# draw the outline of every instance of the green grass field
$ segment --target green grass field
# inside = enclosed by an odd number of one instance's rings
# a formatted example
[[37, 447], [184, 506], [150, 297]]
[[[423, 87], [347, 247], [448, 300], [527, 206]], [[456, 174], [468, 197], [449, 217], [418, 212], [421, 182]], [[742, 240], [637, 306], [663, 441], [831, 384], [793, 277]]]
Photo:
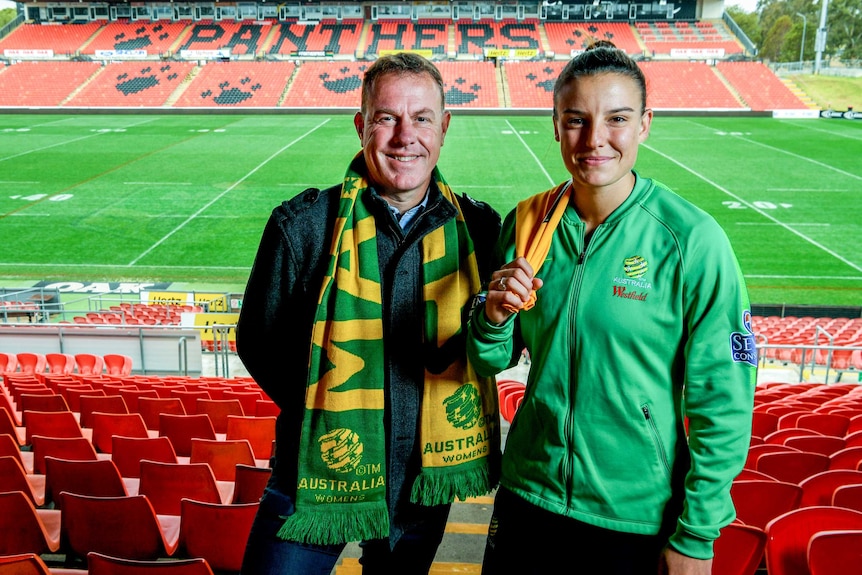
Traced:
[[[36, 281], [163, 281], [205, 289], [242, 290], [265, 222], [273, 206], [307, 187], [338, 183], [358, 144], [350, 115], [46, 115], [0, 114], [0, 286], [22, 287]], [[861, 305], [862, 293], [862, 122], [842, 120], [781, 120], [766, 118], [657, 116], [649, 139], [642, 147], [637, 166], [642, 173], [660, 180], [715, 216], [727, 232], [737, 252], [755, 304]], [[458, 110], [453, 117], [440, 165], [453, 188], [488, 202], [504, 214], [519, 200], [566, 178], [549, 117], [469, 115]]]

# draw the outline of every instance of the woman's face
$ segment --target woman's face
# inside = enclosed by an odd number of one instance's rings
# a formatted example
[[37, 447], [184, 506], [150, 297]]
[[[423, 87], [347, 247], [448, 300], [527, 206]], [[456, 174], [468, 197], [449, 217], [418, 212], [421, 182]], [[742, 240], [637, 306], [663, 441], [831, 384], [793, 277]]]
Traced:
[[556, 116], [554, 121], [555, 139], [560, 142], [562, 159], [572, 177], [575, 190], [627, 194], [633, 186], [634, 177], [631, 171], [635, 163], [639, 145], [648, 137], [652, 116], [652, 110], [643, 111], [642, 94], [637, 82], [628, 76], [609, 72], [595, 75], [579, 77], [567, 83], [559, 92], [555, 102]]

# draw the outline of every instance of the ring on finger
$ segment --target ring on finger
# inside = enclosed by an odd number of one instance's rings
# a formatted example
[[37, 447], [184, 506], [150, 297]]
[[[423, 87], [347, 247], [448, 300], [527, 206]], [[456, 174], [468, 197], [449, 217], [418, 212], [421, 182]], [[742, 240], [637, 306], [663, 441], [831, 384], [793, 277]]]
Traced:
[[504, 276], [499, 279], [500, 289], [502, 291], [506, 291], [506, 284], [507, 276]]

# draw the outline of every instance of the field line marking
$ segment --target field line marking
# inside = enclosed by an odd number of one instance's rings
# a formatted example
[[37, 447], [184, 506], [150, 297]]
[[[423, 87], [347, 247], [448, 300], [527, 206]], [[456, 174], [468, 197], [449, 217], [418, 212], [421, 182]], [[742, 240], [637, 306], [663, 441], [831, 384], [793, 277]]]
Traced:
[[675, 159], [649, 145], [644, 143], [644, 147], [677, 165], [686, 171], [708, 183], [725, 194], [751, 209], [765, 218], [772, 221], [792, 233], [820, 249], [859, 272], [862, 272], [862, 266], [856, 264], [790, 226], [782, 222], [770, 214], [739, 197], [720, 185]]
[[283, 152], [320, 128], [330, 121], [328, 117], [327, 119], [292, 141], [287, 144], [275, 152], [230, 186], [211, 200], [156, 242], [128, 264], [126, 265], [129, 267], [136, 265], [142, 258], [146, 256], [194, 219], [228, 193], [254, 174], [260, 169]]
[[[63, 146], [101, 135], [108, 132], [95, 132], [84, 136], [63, 142], [60, 142], [46, 146], [21, 152], [12, 156], [0, 157], [0, 161], [4, 161], [17, 158], [28, 154], [38, 152], [57, 147]], [[135, 126], [154, 121], [153, 119], [146, 119], [142, 121], [130, 124], [129, 126], [125, 126], [124, 129], [133, 126]]]
[[841, 138], [845, 138], [853, 140], [862, 140], [862, 137], [857, 136], [844, 133], [837, 132], [820, 128], [816, 128], [806, 123], [798, 123], [800, 124], [791, 123], [785, 120], [781, 120], [781, 123], [791, 125], [795, 127], [799, 127], [808, 130], [827, 134]]
[[759, 146], [781, 153], [785, 154], [798, 159], [803, 160], [828, 169], [849, 177], [862, 181], [862, 176], [850, 173], [830, 165], [808, 157], [804, 156], [763, 143], [740, 136], [731, 136], [744, 141]]
[[516, 130], [509, 120], [506, 120], [506, 123], [530, 155], [535, 161], [552, 186], [556, 183], [535, 154], [530, 147], [529, 147], [521, 136], [517, 129]]
[[[862, 180], [862, 176], [850, 173], [830, 165], [808, 157], [804, 156], [779, 148], [738, 135], [729, 132], [729, 136], [749, 143], [755, 145], [763, 147], [802, 160], [809, 162], [858, 180]], [[707, 125], [698, 122], [690, 121], [694, 125], [708, 129], [714, 132], [718, 130]]]
[[63, 146], [101, 135], [103, 133], [93, 133], [85, 136], [62, 142], [58, 142], [50, 145], [21, 152], [10, 156], [0, 157], [0, 162], [13, 159], [33, 153], [42, 151], [61, 146]]

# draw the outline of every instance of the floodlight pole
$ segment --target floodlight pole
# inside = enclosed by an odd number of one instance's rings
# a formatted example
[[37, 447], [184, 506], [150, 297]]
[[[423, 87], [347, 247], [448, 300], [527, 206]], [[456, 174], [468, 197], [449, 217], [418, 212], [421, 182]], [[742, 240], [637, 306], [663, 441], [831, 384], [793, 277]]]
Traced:
[[797, 12], [796, 14], [803, 19], [803, 27], [799, 62], [800, 60], [800, 72], [803, 68], [804, 56], [804, 52], [805, 40], [807, 24], [807, 19], [805, 15], [801, 13]]
[[827, 12], [828, 0], [822, 0], [819, 28], [817, 30], [815, 45], [816, 52], [814, 73], [819, 74], [821, 69], [822, 55], [826, 45], [826, 30]]

